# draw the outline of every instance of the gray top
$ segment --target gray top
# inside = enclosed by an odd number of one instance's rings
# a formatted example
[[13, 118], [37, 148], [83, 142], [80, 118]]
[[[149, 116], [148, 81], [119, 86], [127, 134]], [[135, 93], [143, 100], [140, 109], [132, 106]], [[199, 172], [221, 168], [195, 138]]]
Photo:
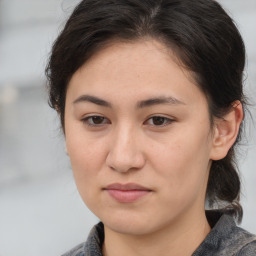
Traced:
[[[256, 236], [237, 226], [232, 216], [222, 212], [218, 211], [207, 211], [206, 213], [208, 221], [212, 228], [211, 232], [207, 236], [205, 239], [192, 255], [193, 256], [256, 256]], [[101, 222], [93, 227], [88, 237], [87, 241], [77, 246], [62, 256], [103, 256], [101, 251], [102, 245], [104, 241], [104, 226]]]

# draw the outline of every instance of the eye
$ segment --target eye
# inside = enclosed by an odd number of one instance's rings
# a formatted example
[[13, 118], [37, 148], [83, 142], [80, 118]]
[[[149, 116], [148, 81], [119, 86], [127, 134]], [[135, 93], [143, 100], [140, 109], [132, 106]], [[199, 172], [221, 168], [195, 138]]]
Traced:
[[145, 123], [150, 125], [153, 126], [165, 126], [173, 122], [174, 122], [174, 120], [166, 117], [160, 116], [154, 116], [152, 117], [148, 119], [147, 119]]
[[109, 124], [111, 122], [108, 119], [102, 116], [96, 115], [92, 116], [89, 116], [82, 119], [82, 122], [87, 125], [90, 126], [101, 126], [105, 124]]

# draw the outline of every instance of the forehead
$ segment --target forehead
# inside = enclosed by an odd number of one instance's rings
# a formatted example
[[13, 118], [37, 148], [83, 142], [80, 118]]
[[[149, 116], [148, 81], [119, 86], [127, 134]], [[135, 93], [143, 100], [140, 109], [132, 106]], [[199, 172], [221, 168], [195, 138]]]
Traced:
[[161, 95], [168, 94], [183, 101], [182, 98], [193, 101], [195, 98], [189, 96], [200, 94], [200, 91], [196, 83], [191, 74], [177, 63], [177, 59], [172, 51], [160, 42], [153, 40], [143, 40], [131, 43], [123, 42], [115, 42], [102, 49], [92, 56], [80, 69], [75, 72], [70, 81], [67, 92], [67, 96], [72, 95], [72, 98], [79, 97], [82, 93], [86, 94], [90, 93], [103, 96], [110, 99], [130, 99], [139, 100], [142, 95], [145, 97], [153, 97], [160, 93]]

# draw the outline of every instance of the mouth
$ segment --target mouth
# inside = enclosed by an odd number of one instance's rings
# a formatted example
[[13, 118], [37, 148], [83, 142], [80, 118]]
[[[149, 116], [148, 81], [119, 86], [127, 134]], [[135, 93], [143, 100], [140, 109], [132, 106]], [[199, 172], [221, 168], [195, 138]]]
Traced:
[[108, 185], [106, 188], [102, 189], [107, 192], [113, 199], [121, 203], [131, 203], [136, 201], [143, 197], [147, 196], [148, 195], [153, 191], [150, 189], [134, 183], [123, 184], [117, 183], [116, 183]]

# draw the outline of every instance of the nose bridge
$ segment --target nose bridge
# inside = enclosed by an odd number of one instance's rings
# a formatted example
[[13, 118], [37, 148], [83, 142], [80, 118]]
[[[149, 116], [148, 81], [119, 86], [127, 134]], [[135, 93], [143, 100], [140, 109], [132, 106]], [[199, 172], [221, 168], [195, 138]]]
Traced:
[[132, 140], [132, 138], [136, 139], [136, 133], [135, 135], [134, 127], [131, 126], [133, 125], [120, 125], [120, 126], [116, 131], [116, 138], [114, 138], [114, 144], [116, 144], [116, 146], [121, 148], [122, 149], [129, 151], [133, 148], [130, 147], [134, 147], [136, 143], [135, 144], [136, 140]]
[[118, 126], [113, 131], [110, 149], [107, 159], [107, 164], [113, 169], [120, 172], [125, 172], [131, 169], [137, 169], [142, 167], [144, 163], [144, 159], [143, 154], [141, 148], [139, 144], [139, 140], [140, 134], [138, 130], [130, 124], [123, 123]]

